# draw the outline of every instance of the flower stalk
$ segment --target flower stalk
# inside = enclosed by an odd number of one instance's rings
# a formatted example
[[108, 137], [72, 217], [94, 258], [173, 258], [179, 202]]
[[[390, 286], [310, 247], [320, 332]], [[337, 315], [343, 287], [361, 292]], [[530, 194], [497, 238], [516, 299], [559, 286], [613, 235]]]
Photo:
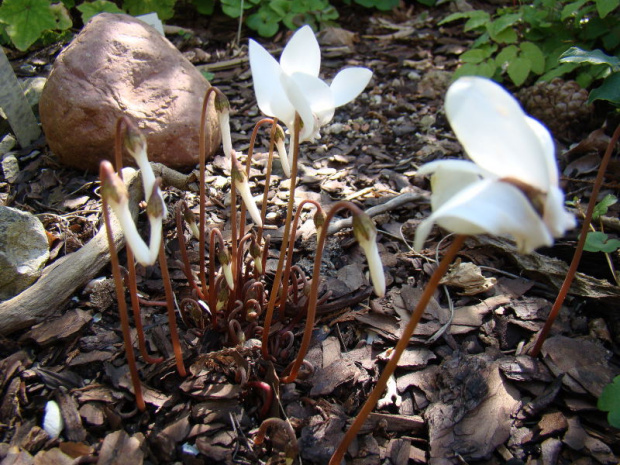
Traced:
[[329, 461], [329, 465], [340, 465], [349, 446], [382, 395], [390, 378], [394, 372], [402, 354], [409, 344], [411, 338], [431, 298], [435, 292], [441, 279], [448, 269], [454, 258], [462, 247], [467, 236], [458, 235], [454, 240], [428, 282], [420, 299], [395, 348], [375, 387], [357, 415], [353, 423], [347, 432]]
[[557, 317], [575, 276], [582, 254], [585, 243], [598, 197], [611, 156], [620, 136], [620, 124], [614, 131], [603, 157], [594, 183], [577, 245], [570, 265], [564, 280], [548, 317], [543, 327], [537, 337], [534, 345], [529, 352], [532, 357], [537, 357], [547, 336], [554, 322]]

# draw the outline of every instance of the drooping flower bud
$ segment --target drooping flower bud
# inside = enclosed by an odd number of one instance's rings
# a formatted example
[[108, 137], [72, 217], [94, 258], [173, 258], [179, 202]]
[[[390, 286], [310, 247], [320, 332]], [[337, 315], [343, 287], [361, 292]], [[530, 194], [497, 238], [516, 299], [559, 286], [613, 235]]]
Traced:
[[262, 222], [260, 212], [252, 196], [246, 172], [238, 161], [233, 152], [231, 162], [231, 174], [232, 180], [255, 224], [262, 228]]
[[290, 178], [291, 174], [291, 158], [287, 153], [285, 143], [285, 134], [283, 130], [280, 125], [276, 125], [276, 130], [274, 136], [274, 140], [275, 144], [281, 163], [283, 171], [286, 177]]
[[254, 265], [259, 275], [263, 274], [262, 252], [261, 248], [256, 241], [253, 236], [250, 243], [249, 250], [250, 254], [254, 261]]
[[318, 205], [317, 204], [317, 209], [314, 216], [313, 215], [313, 220], [316, 230], [317, 234], [317, 238], [320, 235], [325, 224], [326, 218], [327, 217], [323, 209]]
[[101, 188], [100, 190], [101, 196], [109, 202], [111, 206], [114, 204], [118, 205], [128, 202], [129, 195], [126, 186], [120, 178], [115, 172], [112, 165], [109, 161], [105, 160], [100, 163], [100, 170]]
[[228, 286], [231, 291], [234, 290], [234, 281], [231, 262], [232, 262], [230, 251], [227, 249], [221, 249], [218, 254], [218, 259], [222, 267], [223, 273]]
[[353, 213], [353, 232], [358, 242], [364, 251], [369, 265], [370, 276], [372, 281], [375, 294], [381, 298], [385, 295], [386, 286], [382, 263], [380, 258], [376, 241], [377, 231], [375, 226], [371, 218], [365, 213], [361, 211]]
[[226, 157], [230, 157], [233, 150], [230, 126], [230, 104], [226, 96], [219, 89], [215, 88], [215, 95], [214, 104], [220, 125], [220, 129], [224, 154]]
[[199, 239], [200, 233], [193, 213], [184, 202], [183, 215], [188, 227], [192, 234], [195, 239]]

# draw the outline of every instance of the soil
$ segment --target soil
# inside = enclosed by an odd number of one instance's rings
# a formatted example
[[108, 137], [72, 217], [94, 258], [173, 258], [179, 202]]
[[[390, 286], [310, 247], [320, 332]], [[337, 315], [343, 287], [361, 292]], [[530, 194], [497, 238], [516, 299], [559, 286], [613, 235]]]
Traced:
[[[297, 199], [317, 200], [326, 210], [343, 198], [366, 210], [393, 202], [374, 218], [389, 291], [383, 299], [372, 295], [363, 253], [343, 223], [329, 236], [321, 264], [321, 293], [332, 292], [320, 308], [307, 361], [298, 380], [285, 385], [278, 380], [297, 352], [303, 332], [304, 281], [300, 279], [297, 304], [274, 328], [270, 361], [264, 358], [253, 332], [243, 344], [226, 331], [214, 331], [203, 311], [179, 313], [177, 319], [187, 377], [178, 375], [169, 336], [163, 280], [159, 266], [137, 268], [148, 353], [165, 361], [149, 365], [136, 351], [147, 409], [142, 412], [136, 408], [119, 321], [111, 269], [107, 265], [88, 286], [78, 288], [67, 301], [58, 302], [41, 324], [3, 336], [0, 342], [0, 459], [3, 464], [26, 463], [326, 463], [374, 386], [437, 262], [453, 240], [436, 227], [422, 252], [411, 249], [416, 225], [430, 213], [428, 179], [415, 176], [419, 166], [432, 160], [464, 156], [443, 112], [443, 97], [459, 57], [471, 41], [458, 25], [437, 26], [450, 7], [425, 8], [415, 3], [387, 13], [342, 8], [340, 26], [320, 33], [323, 77], [330, 79], [344, 66], [366, 66], [375, 73], [364, 94], [338, 110], [316, 143], [302, 145]], [[574, 285], [538, 359], [525, 354], [548, 316], [575, 249], [578, 231], [571, 231], [553, 246], [526, 257], [517, 253], [511, 241], [483, 236], [468, 239], [444, 285], [434, 296], [384, 396], [348, 451], [347, 464], [467, 463], [492, 464], [619, 463], [620, 433], [595, 406], [604, 386], [619, 374], [620, 319], [617, 311], [620, 292], [604, 253], [585, 253]], [[84, 247], [102, 227], [97, 175], [61, 167], [42, 139], [17, 153], [20, 170], [15, 180], [0, 174], [0, 202], [35, 214], [44, 223], [51, 242], [50, 265]], [[237, 44], [237, 23], [220, 15], [207, 21], [182, 15], [174, 22], [194, 33], [168, 37], [205, 72], [231, 102], [233, 146], [247, 154], [249, 136], [259, 118], [247, 58], [248, 29]], [[555, 135], [563, 188], [577, 215], [585, 209], [606, 140], [600, 133], [590, 134], [608, 113], [597, 106], [590, 121], [569, 123], [570, 132]], [[221, 156], [207, 164], [208, 197], [207, 222], [230, 240], [229, 171]], [[290, 183], [275, 166], [265, 232], [271, 236], [267, 265], [267, 286], [273, 279], [280, 248]], [[193, 295], [184, 268], [173, 214], [165, 223], [165, 246], [176, 302]], [[311, 208], [302, 212], [293, 261], [301, 275], [312, 276], [316, 244]], [[16, 71], [46, 74], [59, 46], [12, 59]], [[255, 194], [263, 188], [267, 166], [268, 132], [259, 132], [251, 174]], [[59, 404], [65, 426], [59, 437], [53, 439], [43, 429], [44, 411], [51, 399]], [[194, 182], [187, 191], [165, 185], [165, 199], [171, 211], [181, 198], [197, 213], [198, 197]], [[270, 428], [264, 441], [257, 440], [258, 429], [266, 418], [283, 418], [292, 428], [294, 440], [280, 422]], [[617, 208], [612, 206], [596, 227], [618, 235]], [[618, 194], [618, 165], [612, 162], [602, 194]], [[283, 47], [288, 35], [283, 31], [270, 40], [259, 39], [269, 50]], [[185, 232], [192, 267], [197, 270], [198, 246]], [[146, 232], [145, 211], [140, 212], [139, 227]], [[619, 265], [616, 252], [608, 258], [613, 266]]]

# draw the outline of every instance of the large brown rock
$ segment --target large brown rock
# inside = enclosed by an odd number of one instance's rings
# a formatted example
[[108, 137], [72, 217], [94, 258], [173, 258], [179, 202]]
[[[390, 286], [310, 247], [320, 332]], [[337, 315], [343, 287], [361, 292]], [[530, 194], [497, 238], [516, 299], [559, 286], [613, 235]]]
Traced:
[[[201, 110], [205, 93], [210, 85], [197, 69], [167, 40], [151, 27], [131, 16], [103, 13], [92, 18], [74, 40], [58, 57], [43, 91], [39, 105], [41, 122], [50, 147], [62, 163], [81, 169], [97, 170], [101, 159], [113, 159], [115, 123], [122, 114], [130, 117], [147, 136], [149, 159], [177, 169], [193, 167], [198, 163], [198, 138]], [[207, 126], [207, 157], [211, 157], [218, 148], [220, 141], [219, 125], [212, 105], [210, 105]]]

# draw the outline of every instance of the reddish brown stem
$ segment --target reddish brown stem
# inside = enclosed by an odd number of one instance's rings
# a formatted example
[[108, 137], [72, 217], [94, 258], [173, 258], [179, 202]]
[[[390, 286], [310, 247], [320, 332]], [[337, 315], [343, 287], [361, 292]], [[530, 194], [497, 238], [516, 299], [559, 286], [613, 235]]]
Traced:
[[299, 452], [298, 443], [293, 429], [290, 423], [279, 418], [272, 417], [263, 421], [255, 437], [254, 442], [257, 445], [262, 444], [265, 438], [268, 428], [278, 428], [286, 433], [289, 439], [286, 444], [285, 455], [290, 461], [291, 464], [296, 458]]
[[320, 270], [323, 251], [327, 235], [327, 226], [336, 213], [343, 209], [362, 212], [352, 203], [345, 201], [337, 201], [327, 214], [320, 234], [317, 240], [311, 286], [309, 296], [308, 307], [305, 326], [301, 344], [297, 357], [293, 363], [289, 375], [281, 379], [281, 383], [291, 383], [295, 381], [299, 370], [308, 351], [315, 322], [318, 296], [318, 288], [320, 281]]
[[159, 262], [166, 296], [167, 308], [167, 313], [172, 344], [175, 356], [178, 373], [184, 378], [186, 375], [186, 371], [184, 365], [182, 351], [180, 343], [176, 321], [176, 316], [173, 297], [173, 292], [165, 254], [163, 241], [162, 239], [159, 252]]
[[592, 190], [585, 217], [583, 221], [578, 243], [568, 271], [549, 315], [545, 323], [536, 340], [535, 344], [529, 353], [533, 357], [537, 357], [548, 334], [556, 318], [567, 295], [577, 270], [581, 257], [591, 222], [593, 212], [596, 205], [599, 192], [604, 179], [604, 175], [617, 142], [620, 137], [620, 125], [618, 125], [608, 145], [600, 165]]
[[195, 291], [200, 300], [206, 300], [202, 289], [198, 287], [193, 275], [187, 251], [187, 246], [184, 235], [182, 209], [187, 207], [185, 203], [182, 199], [177, 205], [175, 209], [176, 221], [177, 237], [181, 254], [184, 269], [184, 273], [190, 285]]
[[[150, 364], [159, 363], [164, 360], [161, 357], [157, 358], [151, 357], [147, 351], [144, 331], [141, 316], [141, 309], [138, 294], [134, 254], [128, 244], [126, 248], [128, 277], [128, 286], [131, 302], [132, 309], [138, 340], [139, 351], [146, 362]], [[128, 123], [125, 117], [120, 117], [117, 121], [115, 139], [115, 158], [116, 170], [120, 179], [123, 179], [122, 168], [123, 168], [122, 153], [122, 137]]]
[[246, 384], [247, 388], [255, 389], [259, 390], [262, 394], [262, 398], [263, 404], [259, 414], [260, 418], [264, 419], [268, 416], [271, 406], [273, 402], [273, 391], [270, 385], [264, 382], [260, 381], [251, 381]]
[[208, 104], [211, 93], [215, 93], [215, 87], [210, 87], [206, 92], [202, 107], [199, 134], [199, 180], [200, 184], [199, 191], [200, 198], [199, 223], [199, 253], [200, 265], [199, 278], [201, 283], [202, 289], [207, 289], [205, 257], [206, 229], [206, 189], [205, 182], [206, 160], [206, 119]]
[[271, 323], [280, 286], [282, 282], [282, 275], [284, 262], [288, 246], [293, 207], [294, 207], [296, 182], [298, 166], [299, 146], [299, 138], [301, 127], [301, 118], [296, 114], [294, 124], [293, 159], [290, 182], [289, 198], [287, 206], [287, 216], [285, 221], [283, 237], [275, 276], [265, 317], [261, 351], [264, 359], [269, 359], [269, 354], [268, 341]]
[[[127, 307], [125, 300], [123, 283], [120, 268], [117, 252], [114, 242], [108, 206], [106, 199], [102, 195], [102, 208], [110, 252], [110, 259], [117, 297], [121, 326], [128, 365], [136, 399], [136, 406], [143, 412], [146, 408], [142, 393], [141, 386], [131, 339]], [[103, 179], [103, 173], [100, 172], [100, 179]]]
[[402, 354], [407, 347], [418, 323], [428, 303], [436, 290], [441, 279], [447, 270], [453, 259], [462, 247], [466, 238], [464, 235], [459, 235], [455, 239], [436, 269], [426, 286], [423, 293], [392, 354], [375, 387], [369, 396], [330, 460], [329, 465], [340, 465], [350, 443], [355, 437], [385, 390], [389, 378], [393, 373]]
[[297, 208], [294, 217], [288, 247], [288, 253], [286, 263], [283, 270], [281, 299], [280, 300], [279, 309], [280, 321], [284, 321], [285, 317], [285, 310], [288, 292], [290, 272], [292, 264], [294, 247], [299, 219], [303, 206], [309, 203], [313, 205], [318, 209], [321, 209], [320, 205], [317, 201], [310, 199], [304, 199]]

